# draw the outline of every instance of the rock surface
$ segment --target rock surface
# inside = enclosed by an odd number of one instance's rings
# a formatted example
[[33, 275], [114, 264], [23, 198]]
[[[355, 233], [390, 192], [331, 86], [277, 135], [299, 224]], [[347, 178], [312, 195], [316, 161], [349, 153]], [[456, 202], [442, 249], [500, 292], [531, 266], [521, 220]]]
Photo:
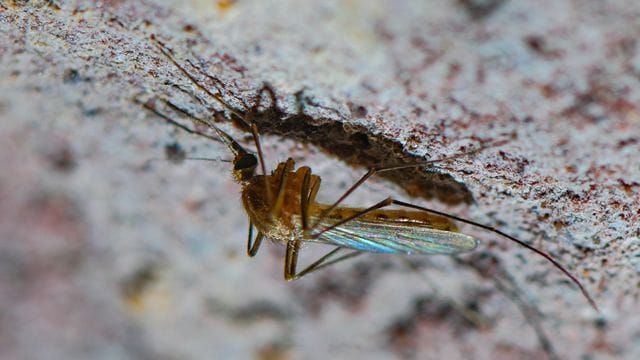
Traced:
[[[389, 358], [639, 358], [640, 267], [640, 37], [638, 1], [404, 1], [169, 1], [147, 2], [121, 1], [0, 1], [0, 169], [0, 358], [256, 358], [260, 359]], [[504, 139], [502, 145], [442, 163], [429, 171], [406, 171], [370, 182], [350, 198], [350, 204], [366, 206], [391, 195], [494, 226], [548, 252], [575, 274], [594, 297], [601, 311], [595, 312], [568, 279], [540, 257], [496, 235], [466, 226], [462, 230], [482, 240], [477, 251], [454, 258], [367, 255], [290, 283], [282, 281], [283, 246], [266, 243], [255, 259], [244, 256], [247, 222], [227, 162], [164, 161], [181, 156], [231, 159], [223, 144], [188, 136], [139, 104], [164, 99], [202, 116], [225, 109], [192, 84], [161, 52], [151, 36], [162, 42], [188, 70], [237, 110], [247, 111], [265, 81], [276, 89], [279, 116], [257, 118], [269, 170], [289, 155], [323, 177], [322, 199], [335, 199], [370, 166], [433, 160]], [[220, 118], [219, 125], [252, 148], [248, 132]], [[311, 261], [324, 250], [309, 244], [302, 261]]]

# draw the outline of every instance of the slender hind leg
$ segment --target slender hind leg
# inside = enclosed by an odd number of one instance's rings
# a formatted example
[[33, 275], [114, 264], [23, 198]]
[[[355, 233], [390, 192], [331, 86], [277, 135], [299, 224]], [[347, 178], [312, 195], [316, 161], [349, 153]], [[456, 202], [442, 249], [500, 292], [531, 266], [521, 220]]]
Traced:
[[393, 166], [374, 168], [369, 169], [363, 176], [344, 192], [342, 196], [332, 204], [329, 208], [325, 210], [311, 228], [314, 228], [331, 213], [351, 194], [371, 177], [376, 174], [403, 169], [422, 167], [429, 165], [459, 158], [483, 151], [484, 149], [500, 145], [505, 142], [501, 141], [489, 145], [481, 146], [476, 149], [460, 153], [453, 156], [445, 157], [439, 159], [431, 160], [416, 164], [408, 164]]

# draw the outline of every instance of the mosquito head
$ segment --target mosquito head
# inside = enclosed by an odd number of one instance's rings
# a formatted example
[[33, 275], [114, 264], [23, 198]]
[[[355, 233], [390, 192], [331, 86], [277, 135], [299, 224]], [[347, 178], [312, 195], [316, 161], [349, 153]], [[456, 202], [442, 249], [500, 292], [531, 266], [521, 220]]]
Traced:
[[243, 183], [249, 180], [255, 175], [255, 171], [258, 164], [257, 158], [255, 155], [245, 151], [237, 153], [235, 158], [233, 162], [234, 163], [233, 174], [235, 178], [238, 182]]

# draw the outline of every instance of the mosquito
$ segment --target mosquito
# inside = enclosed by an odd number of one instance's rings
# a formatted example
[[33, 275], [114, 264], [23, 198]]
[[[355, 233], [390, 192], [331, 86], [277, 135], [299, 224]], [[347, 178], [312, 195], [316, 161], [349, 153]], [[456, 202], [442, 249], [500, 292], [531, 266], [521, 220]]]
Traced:
[[[255, 154], [247, 150], [237, 141], [213, 122], [205, 120], [167, 100], [162, 100], [169, 108], [191, 119], [193, 123], [210, 129], [216, 136], [194, 129], [174, 120], [156, 107], [151, 100], [142, 105], [175, 126], [191, 134], [223, 142], [234, 155], [232, 172], [235, 179], [241, 186], [241, 199], [249, 221], [247, 253], [251, 258], [256, 255], [264, 239], [270, 239], [285, 245], [284, 278], [288, 281], [298, 279], [308, 274], [365, 253], [415, 254], [424, 255], [453, 255], [474, 250], [479, 243], [476, 239], [460, 232], [454, 221], [464, 223], [497, 234], [543, 257], [566, 276], [575, 284], [592, 307], [598, 310], [595, 302], [579, 280], [548, 254], [496, 228], [454, 215], [389, 197], [369, 207], [349, 207], [341, 205], [354, 191], [374, 175], [403, 169], [424, 167], [471, 155], [490, 147], [484, 146], [455, 155], [413, 164], [371, 168], [332, 204], [324, 204], [316, 202], [316, 196], [320, 188], [321, 178], [313, 173], [308, 165], [296, 168], [292, 157], [280, 163], [271, 173], [267, 173], [258, 129], [254, 119], [261, 114], [261, 102], [265, 94], [270, 100], [270, 106], [277, 108], [277, 102], [274, 90], [266, 83], [259, 91], [254, 105], [245, 111], [239, 111], [228, 104], [219, 92], [213, 92], [200, 80], [177, 61], [172, 52], [164, 43], [152, 36], [153, 40], [162, 54], [199, 89], [215, 100], [234, 117], [250, 129], [256, 150]], [[335, 246], [330, 251], [302, 269], [298, 270], [298, 256], [304, 242], [316, 242]], [[255, 174], [259, 166], [261, 174]], [[257, 231], [254, 238], [254, 227]]]

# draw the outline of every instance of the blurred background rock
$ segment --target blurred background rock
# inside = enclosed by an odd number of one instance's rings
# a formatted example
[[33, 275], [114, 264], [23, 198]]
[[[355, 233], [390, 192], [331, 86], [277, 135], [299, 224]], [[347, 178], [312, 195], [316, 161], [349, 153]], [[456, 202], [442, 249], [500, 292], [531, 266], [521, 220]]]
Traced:
[[[141, 2], [125, 1], [0, 1], [0, 357], [8, 359], [127, 358], [231, 359], [544, 358], [638, 358], [640, 354], [639, 289], [640, 95], [639, 4], [635, 1], [229, 1], [210, 0]], [[365, 256], [289, 284], [282, 280], [283, 247], [267, 243], [254, 260], [244, 255], [247, 224], [227, 162], [158, 161], [176, 142], [187, 156], [230, 158], [223, 145], [189, 137], [142, 108], [135, 100], [164, 96], [203, 114], [207, 110], [177, 88], [193, 88], [148, 39], [153, 34], [173, 49], [179, 59], [192, 63], [220, 80], [238, 108], [252, 103], [255, 92], [265, 80], [274, 86], [286, 114], [296, 114], [303, 99], [302, 129], [336, 129], [325, 139], [261, 123], [269, 167], [291, 155], [323, 176], [323, 197], [333, 199], [364, 171], [341, 162], [366, 166], [391, 158], [411, 160], [449, 155], [483, 140], [512, 139], [507, 145], [441, 166], [443, 182], [455, 187], [448, 193], [413, 188], [404, 182], [373, 181], [351, 200], [357, 205], [369, 204], [376, 195], [396, 194], [419, 203], [429, 200], [404, 193], [432, 195], [449, 204], [436, 201], [432, 205], [498, 227], [553, 254], [583, 281], [602, 309], [598, 315], [564, 277], [539, 258], [496, 237], [468, 227], [464, 230], [483, 240], [478, 251], [454, 260], [446, 257], [410, 258], [411, 266], [394, 256]], [[247, 133], [223, 123], [234, 136], [247, 140]], [[309, 245], [306, 261], [321, 251]]]

